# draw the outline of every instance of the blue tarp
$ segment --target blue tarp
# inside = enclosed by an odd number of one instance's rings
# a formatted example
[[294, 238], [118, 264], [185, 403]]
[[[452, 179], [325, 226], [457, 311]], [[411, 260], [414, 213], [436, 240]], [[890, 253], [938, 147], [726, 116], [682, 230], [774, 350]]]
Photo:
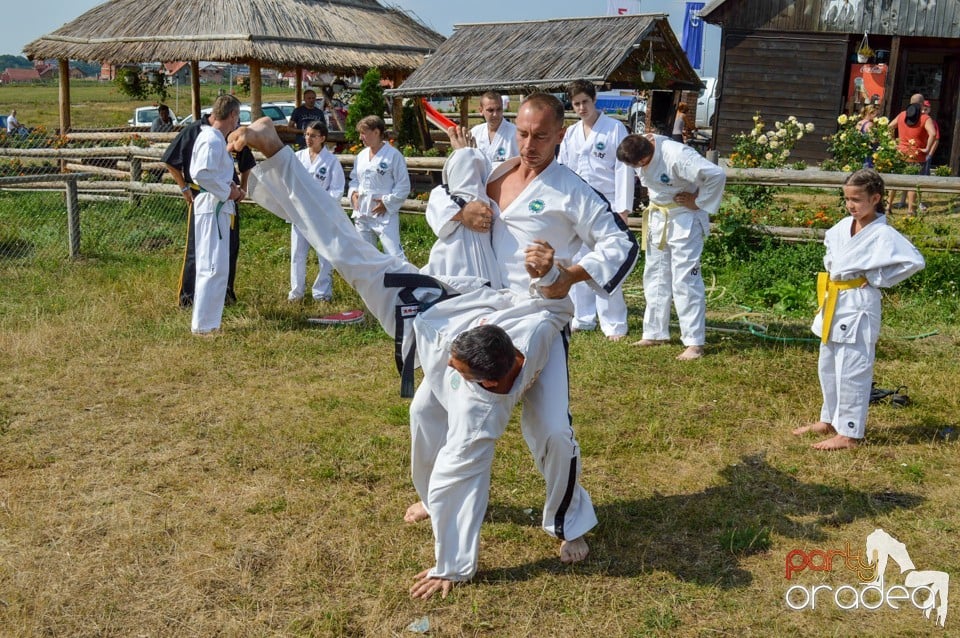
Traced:
[[615, 114], [619, 113], [623, 115], [628, 115], [635, 98], [630, 96], [616, 97], [602, 97], [598, 96], [595, 103], [597, 109], [607, 114]]

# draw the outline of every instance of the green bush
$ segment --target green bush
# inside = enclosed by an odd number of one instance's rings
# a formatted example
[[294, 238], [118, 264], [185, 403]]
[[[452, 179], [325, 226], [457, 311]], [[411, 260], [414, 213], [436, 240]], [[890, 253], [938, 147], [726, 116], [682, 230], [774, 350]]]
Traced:
[[370, 115], [383, 117], [386, 110], [386, 103], [380, 82], [381, 76], [378, 69], [372, 68], [367, 71], [361, 83], [359, 90], [350, 102], [345, 125], [345, 135], [351, 142], [360, 142], [359, 134], [356, 130], [357, 123], [363, 118]]

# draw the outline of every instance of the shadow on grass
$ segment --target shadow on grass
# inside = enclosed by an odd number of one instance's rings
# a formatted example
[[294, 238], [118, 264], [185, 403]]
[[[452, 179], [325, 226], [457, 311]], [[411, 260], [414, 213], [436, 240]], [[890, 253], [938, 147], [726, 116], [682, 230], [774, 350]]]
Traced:
[[[725, 588], [743, 588], [752, 582], [751, 574], [739, 566], [742, 558], [770, 550], [772, 534], [797, 539], [797, 546], [809, 546], [827, 538], [823, 528], [834, 528], [864, 517], [873, 517], [899, 508], [916, 508], [924, 498], [914, 494], [888, 491], [873, 493], [800, 481], [768, 464], [762, 455], [752, 455], [723, 469], [719, 474], [727, 483], [697, 493], [610, 502], [597, 505], [599, 525], [588, 537], [591, 548], [591, 558], [576, 567], [577, 573], [628, 576], [667, 571], [682, 581]], [[542, 572], [561, 572], [567, 568], [553, 557], [532, 563], [483, 572], [478, 577], [483, 580], [524, 580]], [[497, 520], [507, 520], [520, 524], [529, 524], [530, 516], [520, 510], [491, 507], [489, 514]]]

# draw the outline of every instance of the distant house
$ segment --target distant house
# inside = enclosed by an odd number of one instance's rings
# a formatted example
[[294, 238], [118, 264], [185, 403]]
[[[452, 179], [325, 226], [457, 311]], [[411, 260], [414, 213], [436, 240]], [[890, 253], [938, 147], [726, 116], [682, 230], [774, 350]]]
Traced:
[[[955, 176], [960, 168], [960, 15], [960, 2], [934, 2], [927, 0], [712, 0], [701, 10], [702, 19], [722, 27], [717, 118], [714, 134], [720, 154], [730, 154], [733, 135], [752, 129], [752, 116], [759, 110], [769, 124], [792, 115], [815, 124], [817, 133], [800, 140], [793, 154], [800, 159], [817, 161], [826, 157], [826, 144], [822, 138], [836, 132], [838, 114], [856, 112], [868, 101], [878, 101], [882, 113], [891, 117], [905, 108], [912, 93], [922, 93], [932, 104], [932, 112], [940, 126], [941, 140], [934, 162], [949, 163]], [[865, 59], [857, 57], [865, 34], [873, 54]]]
[[170, 62], [163, 65], [170, 84], [179, 84], [190, 85], [190, 65], [186, 62]]
[[20, 68], [7, 68], [0, 76], [0, 81], [4, 84], [41, 82], [41, 77], [37, 70], [33, 68], [26, 69]]

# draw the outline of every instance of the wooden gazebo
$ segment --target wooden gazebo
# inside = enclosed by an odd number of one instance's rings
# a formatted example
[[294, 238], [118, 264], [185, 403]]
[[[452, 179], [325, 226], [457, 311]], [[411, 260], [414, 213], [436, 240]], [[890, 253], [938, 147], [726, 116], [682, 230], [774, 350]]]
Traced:
[[[256, 112], [261, 104], [260, 71], [264, 67], [301, 72], [305, 68], [345, 74], [362, 74], [374, 66], [397, 84], [442, 43], [444, 38], [401, 10], [383, 7], [377, 0], [221, 0], [217, 2], [197, 2], [193, 0], [173, 0], [145, 3], [140, 0], [111, 0], [88, 11], [62, 27], [27, 44], [24, 51], [29, 59], [58, 59], [60, 70], [60, 123], [63, 133], [70, 129], [68, 60], [94, 60], [113, 63], [191, 61], [192, 111], [199, 118], [199, 60], [247, 64], [251, 72], [251, 101]], [[296, 82], [299, 102], [300, 81]]]

